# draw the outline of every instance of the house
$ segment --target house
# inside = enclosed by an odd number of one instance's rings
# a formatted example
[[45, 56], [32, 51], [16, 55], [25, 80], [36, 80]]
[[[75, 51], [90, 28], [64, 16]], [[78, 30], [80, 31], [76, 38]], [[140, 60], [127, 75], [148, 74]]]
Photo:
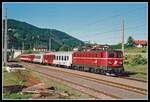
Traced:
[[34, 47], [33, 50], [33, 51], [37, 51], [44, 52], [48, 50], [47, 46], [45, 45], [38, 45]]
[[133, 42], [135, 47], [142, 48], [142, 47], [146, 47], [147, 45], [147, 41], [145, 40], [134, 40]]

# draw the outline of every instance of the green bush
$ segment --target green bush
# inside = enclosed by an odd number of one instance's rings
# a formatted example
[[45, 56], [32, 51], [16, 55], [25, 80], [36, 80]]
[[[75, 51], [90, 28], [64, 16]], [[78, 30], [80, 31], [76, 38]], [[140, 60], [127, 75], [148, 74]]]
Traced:
[[27, 50], [23, 53], [29, 54], [33, 53], [33, 50], [31, 49]]
[[146, 49], [144, 49], [140, 52], [145, 53], [146, 53]]
[[143, 65], [147, 63], [147, 59], [142, 57], [141, 55], [135, 55], [132, 59], [132, 65], [137, 65], [142, 64]]
[[143, 57], [141, 57], [143, 56], [139, 54], [137, 55], [125, 55], [124, 61], [125, 62], [123, 63], [128, 65], [129, 64], [134, 66], [135, 65], [142, 65], [147, 64], [147, 59]]

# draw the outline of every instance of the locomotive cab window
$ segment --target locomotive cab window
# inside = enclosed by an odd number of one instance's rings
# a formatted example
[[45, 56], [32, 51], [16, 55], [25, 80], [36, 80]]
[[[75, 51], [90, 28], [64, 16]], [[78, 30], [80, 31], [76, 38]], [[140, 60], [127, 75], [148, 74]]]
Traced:
[[110, 58], [114, 58], [115, 56], [116, 55], [112, 52], [110, 52], [108, 56]]
[[117, 54], [117, 58], [122, 58], [122, 53], [120, 52], [116, 52]]

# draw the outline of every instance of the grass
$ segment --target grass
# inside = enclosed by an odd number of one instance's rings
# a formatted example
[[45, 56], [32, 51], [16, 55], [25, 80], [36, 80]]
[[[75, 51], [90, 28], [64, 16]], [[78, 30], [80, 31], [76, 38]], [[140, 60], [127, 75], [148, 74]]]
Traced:
[[131, 75], [130, 73], [130, 77], [137, 78], [143, 80], [147, 80], [148, 69], [147, 71], [148, 67], [147, 64], [143, 65], [134, 65], [136, 66], [129, 65], [125, 65], [127, 64], [124, 65], [125, 71], [132, 73]]
[[[41, 81], [42, 82], [46, 84], [46, 86], [51, 87], [53, 86], [56, 90], [60, 92], [64, 92], [68, 93], [69, 96], [65, 97], [59, 96], [60, 95], [50, 96], [46, 97], [49, 99], [84, 99], [93, 98], [88, 95], [82, 93], [70, 87], [60, 83], [58, 83], [52, 80], [46, 78], [36, 72], [31, 72], [33, 71], [25, 70], [27, 71], [17, 72], [13, 72], [9, 73], [5, 71], [3, 73], [3, 89], [4, 87], [8, 87], [12, 86], [15, 87], [16, 85], [25, 86], [27, 84], [26, 77], [28, 76], [32, 76], [36, 79]], [[32, 94], [21, 94], [16, 92], [4, 91], [3, 95], [3, 99], [27, 99], [32, 98]]]
[[32, 95], [30, 94], [26, 94], [12, 93], [13, 94], [8, 93], [4, 93], [3, 95], [4, 97], [2, 98], [7, 99], [27, 99], [31, 98]]
[[[6, 71], [4, 71], [3, 74], [3, 92], [4, 90], [4, 86], [5, 87], [13, 87], [13, 90], [19, 90], [18, 89], [16, 86], [21, 86], [19, 87], [24, 86], [25, 86], [26, 82], [26, 78], [25, 80], [26, 75], [28, 75], [28, 72], [27, 71], [17, 72], [13, 72], [9, 73]], [[8, 90], [3, 93], [3, 98], [6, 99], [27, 99], [32, 97], [31, 94], [20, 94], [17, 92], [12, 92], [11, 93], [12, 89], [6, 88], [8, 89], [5, 89], [6, 90]]]
[[125, 48], [125, 50], [124, 51], [128, 53], [147, 53], [147, 48], [139, 48], [134, 47], [130, 48]]
[[17, 85], [24, 85], [26, 81], [25, 82], [25, 78], [28, 74], [27, 75], [28, 72], [27, 71], [15, 72], [7, 73], [9, 72], [5, 71], [3, 73], [3, 86]]
[[[148, 57], [147, 48], [137, 48], [133, 47], [135, 48], [125, 48], [125, 56], [128, 56], [126, 61], [128, 61], [128, 64], [124, 64], [125, 71], [127, 71], [133, 74], [130, 74], [130, 77], [139, 78], [137, 79], [147, 80], [148, 68], [147, 64], [141, 65], [143, 64], [137, 64], [139, 63], [135, 64], [137, 63], [133, 64], [133, 62], [139, 61], [138, 62], [142, 61], [143, 62], [142, 58], [143, 59], [145, 59], [145, 61]], [[139, 55], [140, 55], [142, 56], [138, 58]], [[137, 57], [136, 59], [134, 58]]]
[[148, 54], [146, 53], [125, 53], [125, 55], [137, 55], [138, 54], [143, 56], [141, 57], [148, 58]]
[[53, 87], [52, 86], [58, 91], [61, 92], [65, 92], [69, 94], [69, 95], [70, 96], [66, 97], [55, 96], [57, 97], [54, 96], [49, 98], [60, 99], [84, 99], [93, 98], [88, 95], [82, 93], [68, 86], [61, 83], [59, 83], [57, 82], [44, 77], [36, 72], [32, 72], [32, 73], [34, 76], [35, 77], [40, 80], [44, 83], [49, 87]]

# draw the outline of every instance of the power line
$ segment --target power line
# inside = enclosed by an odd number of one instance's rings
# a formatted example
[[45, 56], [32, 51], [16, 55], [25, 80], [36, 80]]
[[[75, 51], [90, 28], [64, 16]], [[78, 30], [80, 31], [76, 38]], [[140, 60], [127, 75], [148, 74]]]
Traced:
[[[116, 17], [122, 16], [121, 13], [110, 16], [101, 19], [94, 22], [93, 23], [89, 23], [89, 24], [84, 25], [84, 27], [88, 26], [88, 27], [94, 24], [99, 23], [99, 22], [101, 23], [105, 21], [106, 18], [108, 22], [110, 19], [107, 18], [111, 18], [111, 19]], [[132, 13], [133, 10], [135, 12], [136, 11], [142, 10], [142, 8], [145, 8], [145, 7], [136, 8], [132, 10], [129, 10], [124, 12], [125, 15], [125, 12], [127, 12], [128, 14], [134, 14]], [[83, 30], [83, 27], [82, 27], [82, 30]], [[100, 21], [101, 21], [101, 22]]]
[[[93, 34], [83, 37], [86, 38], [90, 38], [98, 36], [103, 37], [107, 37], [106, 35], [101, 36], [103, 34], [108, 34], [114, 32], [120, 32], [122, 30], [118, 29], [117, 30], [113, 30], [105, 32], [102, 32], [100, 36], [100, 34], [100, 33]], [[138, 28], [143, 27], [145, 26], [142, 26], [146, 24], [143, 24], [141, 25], [130, 27], [125, 28], [127, 32], [128, 29]], [[113, 36], [114, 38], [114, 35], [110, 35], [108, 37], [110, 36], [110, 37]], [[117, 36], [118, 36], [118, 35], [117, 34]]]

